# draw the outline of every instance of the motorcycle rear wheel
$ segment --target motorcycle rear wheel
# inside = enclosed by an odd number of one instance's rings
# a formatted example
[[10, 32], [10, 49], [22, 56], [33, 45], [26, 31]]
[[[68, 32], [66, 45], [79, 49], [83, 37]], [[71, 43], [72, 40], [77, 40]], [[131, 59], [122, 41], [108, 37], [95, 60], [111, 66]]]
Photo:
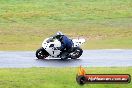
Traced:
[[72, 60], [73, 59], [76, 59], [80, 57], [82, 55], [83, 51], [80, 47], [75, 47], [74, 46], [73, 51], [70, 56]]

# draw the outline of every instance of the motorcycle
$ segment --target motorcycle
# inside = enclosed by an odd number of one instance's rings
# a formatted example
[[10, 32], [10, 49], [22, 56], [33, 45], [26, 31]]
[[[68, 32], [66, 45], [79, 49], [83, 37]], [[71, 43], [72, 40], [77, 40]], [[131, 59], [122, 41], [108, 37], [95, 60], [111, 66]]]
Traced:
[[69, 58], [73, 59], [77, 59], [78, 58], [82, 55], [83, 51], [80, 47], [80, 45], [82, 45], [85, 41], [85, 39], [81, 38], [82, 39], [77, 38], [79, 39], [72, 39], [73, 43], [73, 45], [70, 51], [65, 51], [67, 50], [63, 51], [63, 52], [58, 49], [57, 48], [57, 47], [61, 47], [61, 42], [57, 39], [52, 38], [54, 37], [49, 37], [51, 38], [46, 38], [42, 43], [42, 47], [37, 50], [36, 53], [36, 57], [39, 59], [44, 59], [49, 56], [53, 58], [62, 58], [60, 59], [65, 60]]

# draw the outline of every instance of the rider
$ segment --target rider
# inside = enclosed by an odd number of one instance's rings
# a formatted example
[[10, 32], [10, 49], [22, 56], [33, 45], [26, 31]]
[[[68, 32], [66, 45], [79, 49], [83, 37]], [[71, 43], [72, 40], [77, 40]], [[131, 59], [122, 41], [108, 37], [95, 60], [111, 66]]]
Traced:
[[55, 36], [52, 38], [57, 38], [61, 43], [61, 47], [56, 48], [60, 50], [63, 52], [64, 51], [70, 52], [71, 48], [72, 50], [73, 43], [71, 39], [70, 39], [65, 35], [61, 32], [59, 32], [61, 31], [57, 32]]

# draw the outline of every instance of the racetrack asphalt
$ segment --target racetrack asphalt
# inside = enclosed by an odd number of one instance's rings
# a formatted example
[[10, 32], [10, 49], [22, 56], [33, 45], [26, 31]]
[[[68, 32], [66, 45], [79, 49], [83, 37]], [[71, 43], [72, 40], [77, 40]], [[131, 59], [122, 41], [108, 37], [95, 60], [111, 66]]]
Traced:
[[37, 60], [37, 58], [35, 56], [35, 51], [0, 51], [0, 68], [21, 68], [38, 67], [77, 67], [81, 65], [81, 66], [88, 67], [115, 67], [128, 66], [132, 66], [132, 50], [130, 49], [104, 49], [100, 50], [84, 50], [83, 54], [80, 58], [76, 60], [70, 59], [65, 61], [61, 60], [58, 58], [47, 58], [44, 60]]

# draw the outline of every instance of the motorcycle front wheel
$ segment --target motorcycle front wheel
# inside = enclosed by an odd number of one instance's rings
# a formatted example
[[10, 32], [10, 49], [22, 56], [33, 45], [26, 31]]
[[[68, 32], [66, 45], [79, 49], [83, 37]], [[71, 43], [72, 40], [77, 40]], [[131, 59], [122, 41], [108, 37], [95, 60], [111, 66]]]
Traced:
[[39, 48], [36, 52], [36, 57], [39, 59], [44, 59], [49, 56], [49, 55], [46, 50], [43, 49], [45, 48], [40, 47], [42, 48]]

